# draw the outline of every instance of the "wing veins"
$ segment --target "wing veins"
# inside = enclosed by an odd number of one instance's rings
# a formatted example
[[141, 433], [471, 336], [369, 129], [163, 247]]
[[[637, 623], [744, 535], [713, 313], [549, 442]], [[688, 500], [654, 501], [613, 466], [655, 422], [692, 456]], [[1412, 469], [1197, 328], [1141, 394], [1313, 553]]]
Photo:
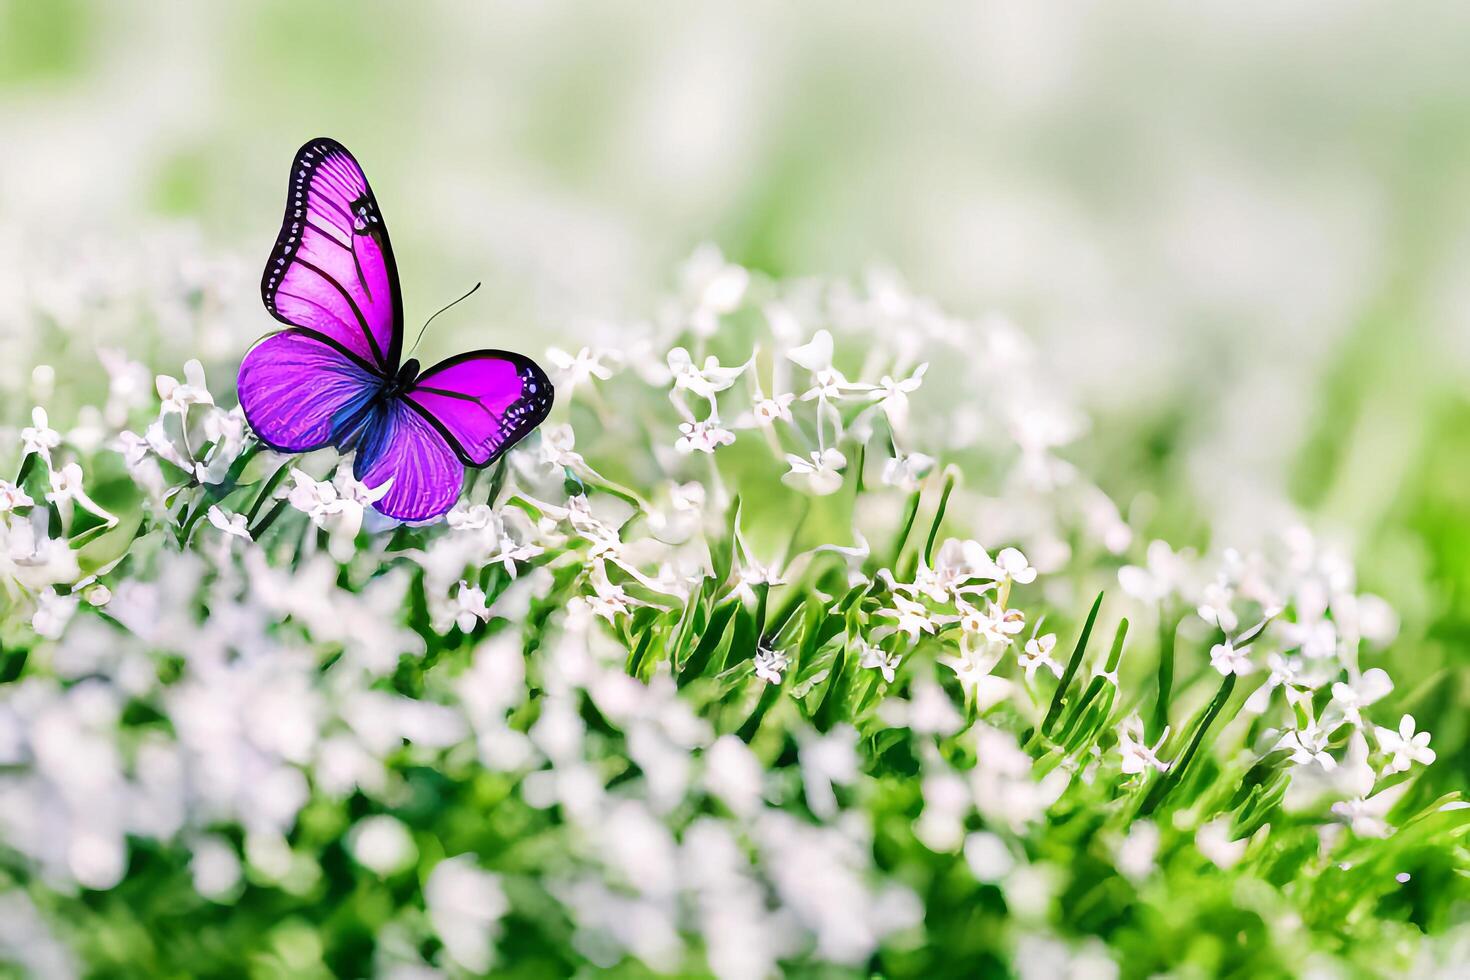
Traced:
[[347, 290], [337, 279], [306, 259], [302, 258], [298, 255], [295, 260], [296, 263], [314, 272], [324, 280], [332, 285], [350, 306], [366, 339], [375, 356], [383, 367], [387, 366], [383, 359], [383, 355], [364, 315], [355, 300]]

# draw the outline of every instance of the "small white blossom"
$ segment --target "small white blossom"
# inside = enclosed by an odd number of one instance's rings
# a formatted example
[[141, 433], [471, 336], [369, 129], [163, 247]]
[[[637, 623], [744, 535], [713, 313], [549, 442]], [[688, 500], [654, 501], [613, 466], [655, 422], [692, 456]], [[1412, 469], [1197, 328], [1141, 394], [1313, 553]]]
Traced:
[[1025, 628], [1024, 614], [1019, 610], [1003, 608], [996, 602], [989, 601], [984, 611], [965, 601], [957, 598], [956, 602], [961, 628], [965, 634], [982, 638], [988, 642], [1006, 645]]
[[1304, 765], [1315, 762], [1324, 770], [1330, 772], [1337, 768], [1337, 760], [1327, 752], [1328, 734], [1314, 724], [1302, 729], [1286, 732], [1279, 741], [1279, 747], [1292, 750], [1291, 761]]
[[1169, 736], [1169, 727], [1165, 728], [1153, 746], [1149, 746], [1144, 740], [1143, 723], [1137, 715], [1132, 715], [1118, 728], [1119, 748], [1121, 759], [1121, 772], [1132, 776], [1151, 768], [1160, 772], [1167, 771], [1170, 764], [1159, 759], [1158, 753]]
[[1402, 717], [1397, 731], [1375, 726], [1375, 734], [1380, 750], [1391, 757], [1386, 771], [1392, 773], [1408, 771], [1415, 762], [1425, 765], [1433, 763], [1437, 757], [1435, 751], [1428, 746], [1432, 735], [1426, 731], [1416, 732], [1416, 722], [1412, 715], [1406, 714]]
[[847, 463], [846, 457], [833, 447], [819, 452], [813, 452], [805, 459], [790, 453], [785, 458], [790, 469], [783, 479], [791, 485], [804, 485], [812, 493], [819, 496], [832, 494], [841, 488], [843, 481], [841, 470]]
[[921, 386], [923, 377], [928, 368], [928, 364], [921, 364], [908, 378], [896, 380], [886, 374], [882, 377], [878, 386], [868, 393], [868, 397], [879, 404], [895, 430], [900, 432], [906, 428], [909, 412], [909, 394], [915, 391]]
[[744, 371], [746, 364], [731, 368], [720, 367], [718, 358], [713, 355], [706, 357], [703, 368], [695, 366], [686, 348], [676, 347], [667, 354], [667, 365], [673, 376], [675, 390], [687, 390], [696, 395], [712, 401], [715, 394], [730, 388]]
[[862, 644], [859, 663], [861, 668], [878, 670], [885, 681], [890, 684], [894, 682], [895, 672], [901, 661], [900, 655], [888, 653], [875, 646]]
[[1238, 617], [1232, 608], [1233, 594], [1228, 586], [1218, 581], [1205, 587], [1197, 612], [1202, 619], [1228, 633], [1236, 629], [1239, 623]]
[[23, 457], [34, 453], [40, 455], [50, 467], [51, 451], [61, 444], [62, 438], [59, 432], [50, 427], [47, 412], [38, 406], [31, 410], [32, 425], [21, 429], [21, 439], [23, 447]]
[[76, 594], [59, 595], [53, 587], [47, 587], [37, 598], [37, 606], [31, 620], [32, 628], [37, 635], [51, 639], [56, 639], [60, 637], [79, 606], [79, 598]]
[[20, 507], [28, 507], [33, 506], [34, 502], [24, 489], [9, 481], [0, 480], [0, 513], [6, 513]]
[[770, 425], [778, 421], [789, 423], [794, 422], [790, 407], [796, 396], [792, 393], [781, 393], [768, 398], [762, 398], [756, 401], [753, 408], [753, 418], [756, 423], [762, 425]]
[[1023, 585], [1033, 582], [1037, 575], [1036, 569], [1031, 567], [1026, 557], [1020, 550], [1013, 547], [1006, 547], [996, 556], [995, 565], [999, 572], [1001, 577]]
[[811, 373], [813, 378], [813, 387], [800, 396], [803, 401], [818, 399], [825, 401], [835, 401], [841, 397], [844, 389], [853, 387], [832, 364], [833, 340], [829, 330], [818, 330], [810, 343], [787, 351], [788, 358]]
[[769, 684], [780, 684], [784, 674], [790, 665], [789, 657], [782, 651], [769, 649], [762, 647], [757, 652], [754, 658], [754, 670], [756, 677]]
[[453, 614], [454, 622], [461, 632], [467, 633], [474, 629], [477, 622], [487, 622], [490, 616], [486, 594], [482, 589], [461, 579], [455, 595], [453, 606], [454, 610]]
[[184, 365], [185, 381], [181, 382], [170, 375], [158, 375], [155, 380], [155, 386], [162, 403], [162, 414], [185, 414], [190, 406], [198, 404], [213, 405], [214, 401], [207, 388], [203, 367], [197, 359], [191, 359]]
[[1249, 645], [1238, 649], [1228, 640], [1212, 647], [1210, 655], [1210, 665], [1224, 677], [1232, 674], [1243, 676], [1254, 671], [1255, 667], [1249, 657]]
[[1362, 725], [1361, 709], [1370, 705], [1393, 691], [1393, 682], [1387, 673], [1380, 668], [1369, 668], [1356, 681], [1333, 683], [1332, 688], [1332, 702], [1342, 710], [1344, 718], [1353, 725]]
[[919, 489], [919, 481], [932, 470], [936, 462], [933, 457], [916, 452], [905, 455], [896, 455], [885, 462], [881, 476], [882, 484], [896, 487], [905, 492], [912, 493]]
[[632, 601], [623, 588], [609, 580], [604, 562], [595, 562], [590, 579], [594, 588], [594, 595], [586, 599], [593, 612], [610, 622], [614, 622], [617, 616], [627, 613]]
[[580, 469], [586, 467], [583, 457], [574, 451], [575, 435], [573, 428], [567, 424], [544, 426], [541, 431], [540, 450], [542, 461], [551, 467], [560, 468]]
[[719, 248], [711, 243], [699, 247], [684, 264], [681, 275], [684, 296], [691, 305], [690, 326], [700, 336], [712, 336], [718, 329], [719, 317], [738, 308], [749, 285], [749, 272], [742, 267], [728, 262]]
[[247, 527], [247, 516], [239, 513], [227, 514], [217, 505], [212, 505], [207, 509], [206, 516], [210, 524], [228, 536], [239, 538], [247, 541], [252, 540]]
[[79, 464], [72, 462], [51, 470], [49, 478], [51, 489], [46, 495], [46, 499], [59, 507], [69, 506], [74, 503], [105, 522], [109, 526], [115, 525], [118, 519], [99, 505], [86, 493], [83, 483], [83, 474]]
[[1187, 570], [1184, 562], [1165, 541], [1155, 540], [1147, 548], [1145, 567], [1127, 565], [1119, 569], [1118, 580], [1125, 593], [1141, 601], [1154, 603], [1159, 602], [1174, 592], [1182, 584]]
[[1271, 694], [1278, 687], [1285, 687], [1289, 699], [1301, 683], [1302, 661], [1300, 657], [1287, 657], [1275, 652], [1271, 652], [1267, 654], [1268, 679], [1247, 700], [1243, 710], [1252, 713], [1259, 713], [1265, 710], [1268, 705]]
[[556, 385], [558, 389], [564, 390], [568, 397], [581, 385], [590, 383], [592, 379], [607, 380], [612, 377], [613, 370], [602, 363], [602, 352], [594, 353], [587, 347], [582, 347], [574, 356], [556, 346], [547, 349], [547, 358], [557, 373]]
[[1045, 667], [1060, 679], [1064, 669], [1051, 655], [1056, 643], [1056, 635], [1049, 633], [1028, 640], [1023, 651], [1018, 657], [1020, 665], [1025, 672], [1028, 682], [1033, 681], [1036, 670], [1041, 667]]
[[932, 615], [923, 604], [894, 593], [892, 597], [894, 608], [880, 610], [878, 615], [895, 619], [898, 630], [907, 634], [913, 639], [917, 639], [921, 633], [934, 633], [936, 628]]
[[722, 427], [716, 418], [701, 421], [680, 423], [679, 428], [681, 435], [675, 442], [675, 449], [682, 453], [688, 454], [696, 451], [711, 454], [719, 447], [733, 444], [735, 440], [734, 433]]

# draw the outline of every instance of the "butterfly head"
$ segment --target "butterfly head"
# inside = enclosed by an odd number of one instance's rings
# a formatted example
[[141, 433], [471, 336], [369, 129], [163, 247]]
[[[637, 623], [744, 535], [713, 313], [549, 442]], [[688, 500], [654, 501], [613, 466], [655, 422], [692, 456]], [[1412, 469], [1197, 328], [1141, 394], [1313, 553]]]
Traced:
[[414, 358], [410, 358], [401, 365], [390, 386], [396, 391], [404, 391], [411, 387], [418, 375], [420, 368], [419, 362]]

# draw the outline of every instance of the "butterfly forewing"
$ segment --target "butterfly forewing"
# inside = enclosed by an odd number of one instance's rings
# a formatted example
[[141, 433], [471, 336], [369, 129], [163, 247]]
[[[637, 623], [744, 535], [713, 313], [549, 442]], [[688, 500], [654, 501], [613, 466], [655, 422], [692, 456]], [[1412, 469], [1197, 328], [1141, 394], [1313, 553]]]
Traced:
[[426, 370], [403, 397], [444, 434], [460, 460], [470, 466], [485, 466], [541, 423], [550, 411], [554, 395], [552, 386], [541, 368], [528, 358], [510, 351], [484, 350], [454, 356]]
[[395, 265], [386, 227], [363, 171], [351, 154], [334, 140], [320, 138], [303, 145], [294, 159], [283, 224], [262, 279], [262, 294], [266, 307], [278, 319], [293, 326], [310, 328], [337, 341], [388, 376], [396, 370], [401, 352], [402, 306]]

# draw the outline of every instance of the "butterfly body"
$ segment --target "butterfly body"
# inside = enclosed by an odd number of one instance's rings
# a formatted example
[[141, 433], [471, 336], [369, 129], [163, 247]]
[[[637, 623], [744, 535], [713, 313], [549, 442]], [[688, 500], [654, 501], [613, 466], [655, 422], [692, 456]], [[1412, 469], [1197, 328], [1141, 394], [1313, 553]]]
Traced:
[[554, 391], [542, 368], [524, 355], [498, 350], [469, 351], [423, 369], [415, 358], [402, 359], [403, 309], [392, 251], [378, 205], [356, 160], [337, 142], [318, 138], [298, 150], [280, 234], [261, 281], [266, 309], [288, 326], [254, 345], [242, 363], [238, 385], [241, 404], [252, 429], [266, 446], [280, 452], [304, 452], [329, 446], [356, 452], [354, 475], [371, 488], [393, 481], [375, 507], [405, 522], [431, 519], [445, 513], [459, 496], [466, 467], [486, 467], [543, 421], [554, 401]]

